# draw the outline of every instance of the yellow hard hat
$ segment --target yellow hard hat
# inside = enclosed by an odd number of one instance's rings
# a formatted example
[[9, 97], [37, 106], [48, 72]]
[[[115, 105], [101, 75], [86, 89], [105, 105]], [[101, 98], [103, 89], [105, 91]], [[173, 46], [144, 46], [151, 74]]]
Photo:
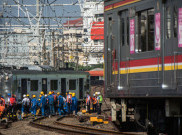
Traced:
[[69, 92], [70, 95], [72, 95], [72, 92]]
[[75, 97], [75, 93], [72, 93], [72, 96]]
[[40, 98], [39, 101], [41, 100]]
[[57, 92], [57, 95], [60, 95], [60, 92]]
[[42, 91], [39, 93], [42, 95], [45, 93]]
[[53, 94], [51, 93], [53, 92], [49, 91], [49, 95]]
[[97, 95], [97, 92], [95, 92], [95, 95]]
[[38, 96], [41, 97], [41, 95]]
[[35, 96], [37, 95], [33, 95], [33, 98], [37, 97]]
[[28, 97], [29, 97], [29, 94], [25, 95]]

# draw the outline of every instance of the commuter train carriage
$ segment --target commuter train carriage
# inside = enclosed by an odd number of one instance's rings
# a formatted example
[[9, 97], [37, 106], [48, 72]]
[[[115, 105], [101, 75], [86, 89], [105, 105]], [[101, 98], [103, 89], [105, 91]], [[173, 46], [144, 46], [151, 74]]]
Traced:
[[105, 24], [105, 32], [104, 30], [105, 38], [105, 95], [111, 99], [112, 107], [112, 121], [119, 121], [126, 131], [128, 128], [128, 124], [134, 130], [142, 129], [146, 130], [145, 125], [151, 126], [151, 122], [156, 130], [161, 133], [167, 133], [171, 135], [180, 134], [181, 127], [182, 105], [182, 0], [105, 0], [104, 14]]
[[59, 92], [63, 94], [65, 96], [67, 91], [72, 92], [74, 92], [79, 101], [82, 101], [88, 90], [89, 92], [90, 78], [89, 73], [81, 71], [67, 70], [60, 70], [56, 71], [53, 69], [49, 67], [34, 66], [30, 66], [26, 68], [28, 69], [20, 70], [5, 70], [1, 71], [1, 76], [5, 76], [1, 80], [1, 93], [6, 97], [7, 93], [12, 93], [16, 94], [18, 100], [21, 101], [23, 96], [23, 94], [28, 94], [30, 95], [35, 94], [37, 98], [39, 98], [40, 92], [43, 91], [46, 95], [50, 91]]

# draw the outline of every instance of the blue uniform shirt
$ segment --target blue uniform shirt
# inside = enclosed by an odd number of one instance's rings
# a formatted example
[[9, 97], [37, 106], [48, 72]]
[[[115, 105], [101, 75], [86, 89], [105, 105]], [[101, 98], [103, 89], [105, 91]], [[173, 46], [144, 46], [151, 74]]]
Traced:
[[42, 96], [41, 99], [40, 103], [44, 106], [46, 102], [45, 96]]
[[31, 101], [32, 106], [36, 106], [37, 105], [37, 101], [34, 97]]
[[51, 105], [54, 104], [54, 96], [53, 95], [49, 95], [48, 98], [49, 105], [50, 103]]
[[60, 95], [58, 96], [59, 106], [63, 105], [64, 100], [63, 102], [63, 96]]

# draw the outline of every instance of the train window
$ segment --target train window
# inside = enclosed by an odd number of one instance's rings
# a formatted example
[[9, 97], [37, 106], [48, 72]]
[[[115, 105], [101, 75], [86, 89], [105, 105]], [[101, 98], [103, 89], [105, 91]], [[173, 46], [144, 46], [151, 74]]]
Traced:
[[167, 7], [166, 10], [166, 26], [167, 24], [166, 29], [167, 33], [166, 34], [166, 38], [169, 39], [171, 38], [171, 11], [170, 7]]
[[138, 12], [138, 16], [137, 20], [138, 18], [137, 27], [138, 29], [136, 30], [138, 34], [138, 39], [137, 43], [138, 43], [136, 50], [139, 52], [151, 51], [154, 50], [154, 9], [150, 9], [146, 10]]
[[120, 18], [121, 16], [120, 21], [120, 42], [122, 46], [129, 45], [129, 23], [128, 10], [124, 10], [126, 11], [122, 11], [120, 14]]
[[124, 45], [124, 36], [125, 38], [124, 33], [124, 27], [125, 29], [124, 22], [124, 18], [121, 18], [121, 31], [120, 29], [121, 33], [120, 36], [121, 34], [121, 41], [123, 47]]
[[73, 80], [69, 80], [69, 90], [76, 90], [76, 80], [75, 79]]
[[31, 81], [31, 86], [30, 90], [33, 91], [38, 91], [38, 80], [31, 80], [30, 83]]
[[177, 17], [177, 12], [178, 14], [177, 8], [178, 7], [174, 6], [173, 17], [173, 29], [174, 29], [173, 33], [174, 37], [177, 37], [177, 33], [178, 29], [177, 30], [178, 26], [178, 24], [177, 20], [178, 22]]
[[58, 80], [51, 80], [51, 90], [57, 90], [58, 88]]
[[129, 26], [130, 28], [129, 24], [130, 26], [129, 21], [129, 17], [127, 17], [127, 23], [126, 21], [127, 25], [127, 28], [126, 26], [127, 32], [127, 45], [129, 45]]

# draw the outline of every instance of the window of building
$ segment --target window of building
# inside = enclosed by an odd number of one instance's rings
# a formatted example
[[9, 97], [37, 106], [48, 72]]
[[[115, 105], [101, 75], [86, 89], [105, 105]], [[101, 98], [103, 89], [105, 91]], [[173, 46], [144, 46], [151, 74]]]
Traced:
[[31, 84], [30, 90], [33, 91], [38, 91], [38, 80], [31, 80], [30, 83], [31, 83], [30, 86]]
[[76, 90], [76, 80], [75, 79], [73, 80], [69, 80], [69, 90]]
[[138, 21], [137, 24], [137, 28], [136, 30], [138, 34], [137, 39], [138, 40], [137, 43], [138, 44], [136, 50], [138, 51], [136, 52], [141, 52], [150, 51], [154, 50], [154, 9], [149, 9], [147, 10], [146, 10], [138, 12], [138, 18], [137, 16]]
[[177, 30], [178, 26], [178, 21], [177, 23], [178, 19], [177, 18], [178, 14], [177, 16], [178, 12], [177, 10], [178, 10], [176, 6], [174, 6], [173, 17], [173, 28], [174, 26], [173, 30], [174, 29], [173, 33], [174, 37], [177, 37], [178, 28]]
[[166, 9], [166, 38], [169, 39], [171, 38], [171, 9], [172, 8], [168, 7]]
[[99, 40], [98, 42], [98, 40], [94, 40], [94, 45], [98, 45]]
[[58, 80], [51, 80], [51, 90], [57, 90], [58, 88]]

